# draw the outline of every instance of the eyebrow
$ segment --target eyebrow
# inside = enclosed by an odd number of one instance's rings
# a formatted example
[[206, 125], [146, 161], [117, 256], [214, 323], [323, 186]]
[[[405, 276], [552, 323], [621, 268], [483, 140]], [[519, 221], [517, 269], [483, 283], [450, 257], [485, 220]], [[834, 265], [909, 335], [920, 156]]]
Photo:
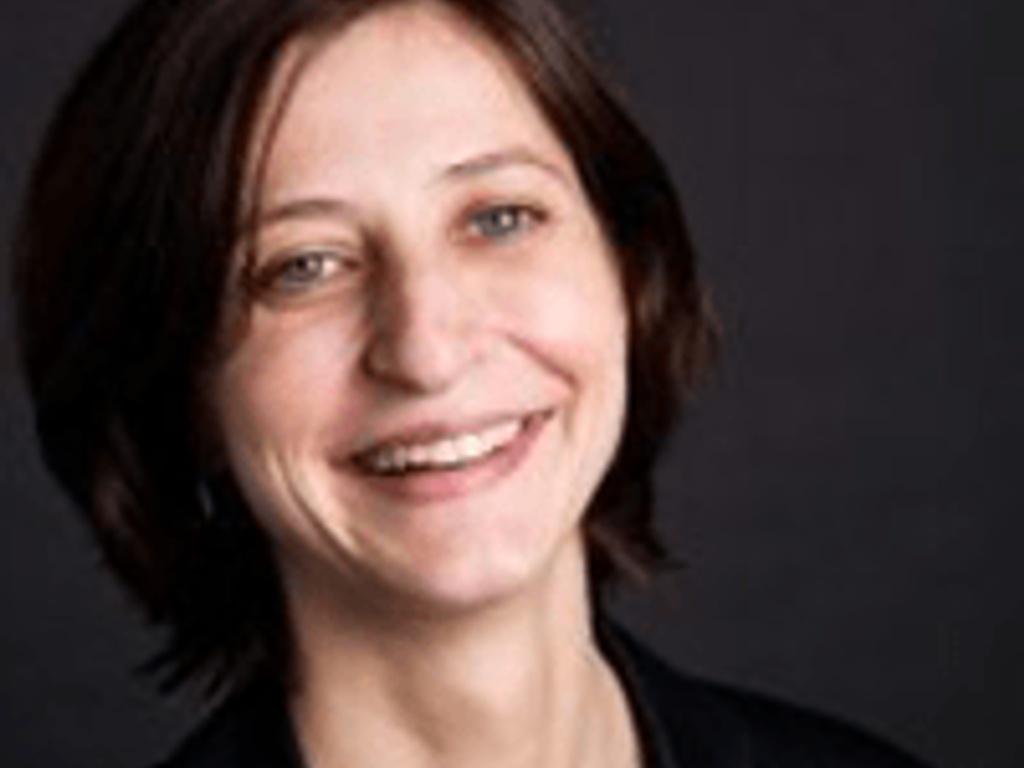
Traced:
[[525, 147], [513, 147], [506, 149], [482, 154], [454, 164], [446, 168], [441, 174], [440, 179], [445, 180], [477, 176], [501, 170], [508, 167], [524, 165], [538, 169], [554, 177], [563, 184], [567, 184], [569, 180], [561, 167]]
[[267, 210], [258, 212], [255, 217], [255, 228], [265, 227], [286, 220], [300, 218], [350, 218], [354, 216], [354, 206], [343, 199], [326, 197], [316, 197], [314, 198], [304, 198], [282, 203]]
[[[543, 158], [525, 147], [513, 147], [508, 149], [485, 153], [446, 167], [439, 175], [437, 181], [447, 181], [481, 176], [515, 166], [526, 166], [542, 171], [564, 185], [569, 185], [569, 180], [564, 172], [558, 165]], [[355, 218], [356, 206], [341, 198], [327, 197], [312, 197], [288, 201], [256, 213], [253, 229], [260, 229], [286, 220], [308, 218], [334, 218], [338, 219]]]

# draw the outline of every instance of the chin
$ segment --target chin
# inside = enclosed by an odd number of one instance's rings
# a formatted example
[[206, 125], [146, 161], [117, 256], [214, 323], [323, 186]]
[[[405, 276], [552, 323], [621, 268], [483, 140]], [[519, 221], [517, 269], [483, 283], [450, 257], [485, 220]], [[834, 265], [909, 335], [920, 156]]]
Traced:
[[[320, 577], [329, 581], [322, 593], [332, 596], [332, 600], [391, 619], [422, 618], [467, 618], [522, 601], [544, 600], [546, 596], [582, 585], [582, 575], [585, 571], [582, 538], [576, 531], [562, 532], [560, 536], [550, 529], [540, 531], [533, 529], [519, 537], [481, 536], [479, 530], [427, 540], [422, 537], [386, 554], [379, 552], [350, 561], [347, 566], [337, 563], [338, 550], [326, 555], [332, 562], [322, 562]], [[298, 556], [299, 562], [308, 562], [308, 553]]]
[[562, 547], [563, 551], [542, 559], [538, 557], [503, 557], [483, 558], [471, 555], [461, 562], [451, 562], [418, 573], [414, 582], [408, 585], [408, 599], [426, 612], [442, 615], [465, 615], [513, 604], [521, 600], [541, 599], [549, 592], [560, 589], [557, 574], [571, 569], [566, 568], [574, 548]]

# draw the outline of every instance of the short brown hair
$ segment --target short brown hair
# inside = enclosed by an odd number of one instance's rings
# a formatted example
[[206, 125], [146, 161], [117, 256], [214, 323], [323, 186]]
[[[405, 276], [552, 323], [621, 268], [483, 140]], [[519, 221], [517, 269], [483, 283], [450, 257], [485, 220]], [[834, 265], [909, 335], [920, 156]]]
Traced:
[[[26, 196], [16, 248], [15, 281], [20, 348], [34, 401], [38, 433], [49, 468], [85, 512], [109, 562], [152, 621], [170, 628], [170, 644], [159, 660], [168, 688], [187, 680], [205, 681], [208, 690], [237, 684], [256, 668], [277, 668], [288, 661], [287, 625], [271, 549], [230, 478], [204, 479], [202, 381], [219, 356], [215, 345], [229, 258], [236, 245], [246, 163], [259, 110], [282, 50], [299, 35], [336, 26], [383, 7], [422, 0], [142, 0], [96, 52], [63, 102], [46, 137]], [[584, 519], [594, 594], [624, 572], [647, 573], [667, 559], [652, 523], [652, 472], [656, 458], [696, 382], [714, 362], [715, 333], [696, 278], [695, 261], [671, 180], [653, 149], [612, 94], [564, 16], [549, 0], [430, 0], [454, 9], [497, 44], [520, 74], [547, 119], [573, 156], [585, 189], [617, 256], [631, 315], [627, 418], [621, 445]], [[218, 514], [206, 510], [211, 495]]]

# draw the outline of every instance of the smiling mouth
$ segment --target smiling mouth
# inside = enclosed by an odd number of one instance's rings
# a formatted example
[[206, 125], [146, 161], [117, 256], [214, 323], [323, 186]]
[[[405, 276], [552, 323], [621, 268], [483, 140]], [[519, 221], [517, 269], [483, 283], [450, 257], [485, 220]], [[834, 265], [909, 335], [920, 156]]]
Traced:
[[392, 476], [431, 472], [459, 470], [485, 460], [501, 452], [513, 443], [533, 422], [542, 417], [539, 413], [522, 417], [510, 418], [477, 430], [447, 434], [433, 439], [416, 442], [395, 441], [372, 447], [352, 457], [354, 464], [366, 473], [384, 476]]

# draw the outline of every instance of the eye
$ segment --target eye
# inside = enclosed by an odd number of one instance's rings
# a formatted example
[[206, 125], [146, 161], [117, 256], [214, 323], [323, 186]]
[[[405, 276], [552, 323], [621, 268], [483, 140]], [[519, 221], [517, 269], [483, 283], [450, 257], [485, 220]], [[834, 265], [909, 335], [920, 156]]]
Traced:
[[327, 249], [301, 251], [275, 260], [257, 275], [257, 287], [264, 292], [280, 294], [297, 294], [311, 290], [324, 283], [339, 277], [344, 272], [357, 269], [355, 260], [343, 253]]
[[543, 218], [539, 212], [527, 206], [515, 204], [509, 204], [488, 207], [475, 211], [469, 218], [470, 237], [485, 240], [507, 240], [525, 233], [537, 224]]

